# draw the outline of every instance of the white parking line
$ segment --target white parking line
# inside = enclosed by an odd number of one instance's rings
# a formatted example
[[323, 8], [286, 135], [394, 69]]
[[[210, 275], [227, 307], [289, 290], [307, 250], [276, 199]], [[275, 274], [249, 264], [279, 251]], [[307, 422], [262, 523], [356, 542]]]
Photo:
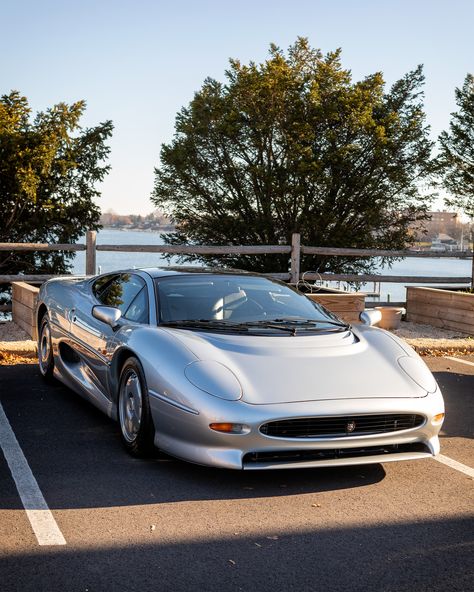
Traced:
[[0, 444], [14, 480], [23, 505], [39, 545], [65, 545], [66, 542], [51, 512], [48, 507], [35, 478], [21, 449], [1, 404], [0, 405]]
[[439, 454], [433, 459], [448, 466], [469, 476], [474, 479], [474, 470], [468, 466], [458, 462], [450, 458], [440, 454]]
[[447, 359], [464, 364], [472, 366], [474, 366], [474, 363], [470, 361], [450, 356], [443, 356]]

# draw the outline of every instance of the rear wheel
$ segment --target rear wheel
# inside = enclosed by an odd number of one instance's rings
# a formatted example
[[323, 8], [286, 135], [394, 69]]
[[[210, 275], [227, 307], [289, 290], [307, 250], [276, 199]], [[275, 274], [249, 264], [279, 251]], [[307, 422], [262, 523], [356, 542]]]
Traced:
[[150, 455], [154, 448], [154, 427], [149, 402], [145, 377], [140, 363], [136, 357], [130, 357], [126, 361], [122, 369], [119, 382], [118, 405], [118, 414], [122, 440], [126, 449], [133, 455], [141, 457]]
[[39, 329], [38, 346], [38, 361], [39, 369], [42, 375], [46, 380], [50, 380], [53, 378], [54, 368], [54, 362], [52, 346], [51, 331], [49, 321], [46, 313], [41, 320]]

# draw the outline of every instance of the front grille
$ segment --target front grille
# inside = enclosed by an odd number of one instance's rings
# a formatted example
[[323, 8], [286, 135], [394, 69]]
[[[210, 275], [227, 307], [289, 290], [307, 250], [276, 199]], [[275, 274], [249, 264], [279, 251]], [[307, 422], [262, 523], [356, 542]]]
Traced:
[[260, 427], [260, 432], [266, 435], [278, 438], [320, 438], [343, 437], [389, 433], [416, 428], [424, 424], [425, 419], [422, 415], [412, 414], [379, 414], [377, 415], [365, 415], [318, 417], [291, 419], [266, 423]]
[[[367, 446], [354, 448], [334, 449], [312, 450], [293, 450], [271, 451], [253, 452], [245, 454], [243, 460], [244, 465], [249, 465], [257, 463], [297, 463], [341, 459], [358, 458], [370, 456], [383, 456], [400, 453], [430, 453], [428, 447], [422, 443], [411, 443], [407, 444], [402, 444], [375, 446]], [[382, 458], [379, 462], [384, 462]]]

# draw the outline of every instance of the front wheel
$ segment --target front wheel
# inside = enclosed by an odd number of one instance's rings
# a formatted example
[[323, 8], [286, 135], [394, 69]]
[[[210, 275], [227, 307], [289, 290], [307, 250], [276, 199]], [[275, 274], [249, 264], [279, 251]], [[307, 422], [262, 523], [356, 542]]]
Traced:
[[154, 433], [154, 427], [149, 402], [145, 378], [141, 365], [137, 358], [129, 357], [123, 366], [120, 377], [118, 399], [118, 413], [122, 440], [126, 449], [133, 455], [140, 457], [147, 456], [153, 451]]
[[45, 314], [41, 320], [39, 331], [38, 346], [38, 363], [40, 372], [46, 380], [50, 380], [53, 378], [54, 370], [54, 360], [52, 347], [51, 330], [47, 314]]

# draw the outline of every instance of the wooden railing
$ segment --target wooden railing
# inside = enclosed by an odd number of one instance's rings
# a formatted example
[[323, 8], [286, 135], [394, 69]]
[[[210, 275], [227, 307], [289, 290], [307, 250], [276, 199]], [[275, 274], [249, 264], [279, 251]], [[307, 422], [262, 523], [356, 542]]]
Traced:
[[[0, 251], [61, 251], [72, 252], [85, 251], [85, 275], [92, 275], [96, 273], [96, 259], [98, 251], [142, 252], [174, 254], [203, 254], [207, 255], [238, 254], [288, 254], [290, 258], [290, 271], [267, 274], [295, 283], [301, 278], [300, 265], [301, 255], [319, 255], [331, 257], [387, 257], [460, 258], [472, 260], [471, 276], [457, 277], [434, 277], [379, 275], [375, 274], [340, 274], [305, 272], [304, 278], [310, 280], [336, 281], [365, 283], [370, 282], [413, 283], [458, 284], [474, 284], [474, 257], [472, 252], [433, 252], [406, 250], [392, 251], [387, 250], [319, 247], [301, 245], [300, 233], [293, 233], [291, 245], [224, 245], [202, 246], [154, 245], [141, 244], [125, 245], [96, 244], [96, 231], [87, 231], [85, 244], [10, 243], [0, 243]], [[10, 283], [14, 281], [41, 282], [56, 276], [40, 274], [24, 274], [20, 275], [0, 275], [0, 283]]]

